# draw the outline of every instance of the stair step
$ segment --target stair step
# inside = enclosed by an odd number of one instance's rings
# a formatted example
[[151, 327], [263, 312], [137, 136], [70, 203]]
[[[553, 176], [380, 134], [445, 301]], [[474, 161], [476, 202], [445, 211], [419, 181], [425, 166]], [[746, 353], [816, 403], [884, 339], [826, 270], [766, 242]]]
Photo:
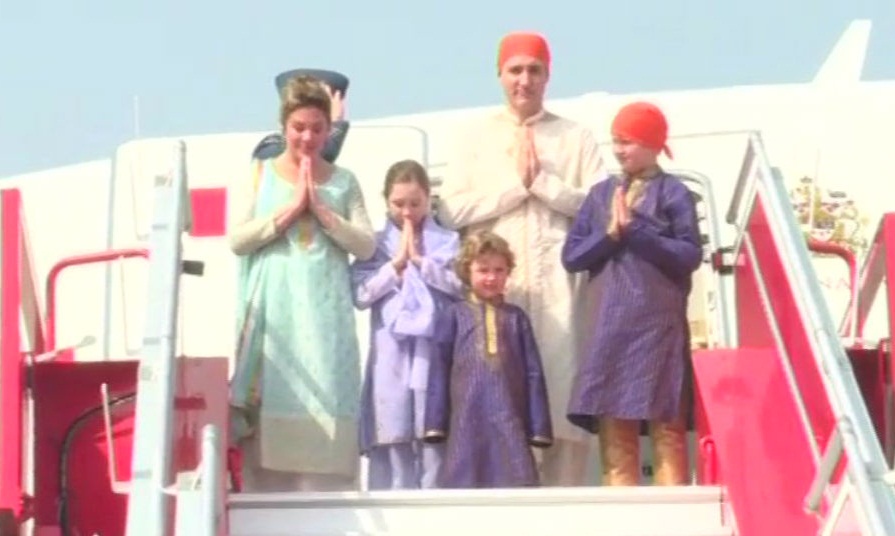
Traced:
[[328, 493], [290, 493], [232, 494], [229, 499], [229, 536], [381, 536], [411, 536], [435, 530], [467, 535], [482, 534], [512, 534], [516, 536], [552, 535], [625, 536], [731, 536], [733, 531], [722, 523], [721, 491], [718, 487], [683, 486], [679, 487], [639, 487], [547, 488], [496, 490], [426, 490]]
[[[464, 532], [462, 536], [500, 536], [506, 534], [522, 534], [526, 536], [553, 536], [557, 535], [568, 536], [734, 536], [733, 529], [721, 527], [714, 529], [689, 529], [685, 527], [669, 527], [660, 529], [631, 530], [618, 527], [564, 527], [560, 521], [554, 528], [541, 527], [534, 529], [529, 529], [516, 533], [510, 533], [506, 523], [499, 526], [479, 527]], [[265, 530], [253, 532], [229, 532], [228, 535], [251, 536], [417, 536], [427, 534], [455, 534], [451, 531], [457, 530], [452, 526], [435, 527], [430, 524], [424, 528], [408, 529], [401, 531], [392, 531], [366, 532], [334, 530], [308, 530], [284, 528], [278, 531]]]

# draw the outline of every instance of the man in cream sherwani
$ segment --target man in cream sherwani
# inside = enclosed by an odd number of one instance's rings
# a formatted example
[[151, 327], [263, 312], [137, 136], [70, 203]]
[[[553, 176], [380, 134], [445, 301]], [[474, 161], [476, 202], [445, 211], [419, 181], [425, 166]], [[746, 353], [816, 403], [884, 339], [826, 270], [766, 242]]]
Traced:
[[517, 258], [517, 266], [509, 280], [507, 300], [525, 308], [532, 321], [545, 368], [555, 439], [554, 445], [544, 451], [540, 466], [543, 486], [573, 486], [585, 484], [592, 437], [569, 423], [566, 416], [573, 376], [577, 369], [577, 347], [580, 336], [576, 327], [582, 300], [579, 277], [568, 274], [561, 265], [560, 255], [565, 235], [590, 186], [604, 176], [603, 164], [594, 136], [580, 125], [544, 110], [543, 99], [550, 72], [550, 52], [545, 39], [538, 34], [512, 33], [502, 39], [498, 56], [498, 74], [506, 96], [507, 108], [477, 124], [461, 138], [464, 148], [449, 165], [440, 194], [439, 218], [446, 226], [465, 231], [492, 230], [508, 240]]

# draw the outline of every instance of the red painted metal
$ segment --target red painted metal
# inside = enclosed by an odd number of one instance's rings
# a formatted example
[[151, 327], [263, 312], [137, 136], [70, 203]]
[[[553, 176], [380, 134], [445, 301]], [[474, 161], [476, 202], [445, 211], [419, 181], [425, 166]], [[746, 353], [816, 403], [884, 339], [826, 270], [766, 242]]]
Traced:
[[713, 439], [709, 436], [704, 436], [699, 443], [700, 449], [704, 462], [701, 467], [703, 476], [699, 481], [701, 485], [716, 485], [720, 482], [717, 470], [717, 457], [715, 443]]
[[[762, 197], [758, 196], [753, 212], [748, 223], [747, 232], [752, 239], [759, 268], [762, 272], [771, 303], [771, 308], [774, 313], [794, 372], [797, 388], [805, 402], [808, 416], [815, 437], [821, 446], [832, 429], [834, 421], [820, 373], [815, 362], [809, 334], [797, 308], [794, 292], [790, 285], [783, 266], [781, 255], [771, 234], [769, 223], [763, 208]], [[760, 307], [755, 270], [746, 258], [746, 265], [737, 274], [737, 301], [748, 300], [752, 302], [746, 311], [738, 306], [739, 339], [741, 347], [775, 347], [769, 330], [753, 330], [758, 314], [765, 315]]]
[[[50, 362], [36, 363], [33, 368], [33, 383], [35, 422], [35, 523], [37, 532], [59, 530], [60, 500], [64, 494], [67, 500], [73, 534], [110, 534], [120, 533], [126, 507], [126, 497], [113, 494], [107, 476], [107, 459], [102, 412], [96, 411], [73, 438], [66, 467], [70, 485], [67, 490], [60, 489], [60, 464], [64, 439], [73, 422], [88, 410], [101, 407], [100, 384], [107, 383], [111, 399], [135, 391], [137, 363], [132, 361], [84, 362]], [[129, 465], [132, 436], [133, 405], [128, 404], [112, 409], [114, 437], [119, 479], [129, 479]], [[85, 519], [84, 510], [97, 509], [102, 504], [102, 514]]]
[[700, 391], [709, 402], [707, 408], [724, 486], [736, 515], [738, 534], [742, 536], [758, 536], [770, 534], [805, 536], [817, 534], [819, 523], [803, 511], [802, 504], [815, 470], [794, 404], [781, 367], [778, 352], [772, 348], [750, 348], [709, 350], [694, 362]]
[[852, 365], [852, 369], [854, 373], [881, 444], [886, 436], [885, 408], [886, 384], [888, 380], [885, 373], [885, 360], [881, 355], [879, 349], [850, 348], [846, 350]]
[[[889, 270], [895, 269], [895, 213], [887, 213], [882, 218], [872, 241], [865, 260], [865, 267], [858, 284], [858, 302], [857, 313], [858, 331], [862, 332], [871, 309], [881, 285]], [[888, 285], [890, 332], [893, 332], [893, 311], [895, 292], [892, 285]], [[851, 318], [847, 318], [845, 329], [851, 329]]]
[[211, 237], [222, 236], [226, 234], [226, 218], [227, 188], [193, 188], [190, 193], [192, 223], [190, 235], [196, 237]]
[[[848, 352], [859, 384], [870, 414], [885, 451], [890, 455], [895, 447], [889, 438], [895, 437], [895, 431], [886, 428], [891, 425], [886, 420], [886, 392], [893, 384], [893, 371], [891, 365], [890, 337], [880, 340], [877, 348], [864, 350], [853, 348]], [[858, 282], [857, 295], [858, 308], [855, 315], [857, 323], [857, 333], [861, 334], [874, 302], [878, 297], [879, 290], [884, 281], [895, 281], [895, 214], [889, 213], [882, 217], [867, 254], [864, 270], [859, 281], [856, 275], [852, 278]], [[886, 290], [888, 301], [888, 314], [890, 334], [895, 332], [895, 294], [893, 285], [888, 284]], [[845, 328], [850, 330], [853, 319], [850, 314], [846, 319]]]
[[[144, 248], [129, 248], [127, 249], [114, 249], [74, 256], [63, 259], [57, 262], [50, 270], [47, 277], [46, 290], [46, 339], [45, 352], [51, 352], [56, 349], [56, 290], [58, 278], [62, 271], [70, 267], [89, 264], [102, 263], [121, 259], [141, 257], [148, 258], [150, 253]], [[57, 356], [57, 361], [61, 358]]]
[[[697, 483], [703, 485], [716, 485], [720, 482], [720, 478], [714, 442], [703, 399], [695, 384], [693, 389], [694, 411], [694, 429], [698, 447], [695, 454], [697, 458], [694, 462]], [[693, 352], [693, 360], [697, 359], [704, 350], [700, 349]]]
[[886, 459], [891, 461], [895, 455], [895, 429], [892, 428], [895, 423], [890, 422], [887, 418], [886, 409], [895, 411], [895, 407], [888, 401], [888, 397], [895, 385], [895, 366], [893, 366], [892, 344], [890, 338], [885, 338], [880, 341], [877, 349], [880, 374], [882, 378], [882, 387], [884, 403], [888, 405], [883, 407], [881, 418], [884, 424], [883, 428], [882, 441], [883, 449]]
[[[36, 423], [35, 482], [36, 499], [35, 518], [38, 533], [56, 534], [59, 529], [60, 463], [63, 439], [75, 420], [86, 412], [101, 406], [100, 385], [107, 382], [111, 399], [133, 392], [136, 386], [137, 361], [69, 362], [50, 361], [34, 365], [34, 378]], [[126, 496], [114, 494], [108, 476], [109, 456], [101, 411], [96, 411], [74, 438], [69, 451], [66, 468], [70, 485], [66, 495], [72, 534], [101, 534], [105, 536], [123, 536], [126, 520]], [[173, 462], [174, 472], [196, 470], [200, 459], [201, 429], [207, 422], [217, 425], [223, 434], [227, 434], [227, 358], [181, 358], [178, 363]], [[134, 404], [126, 403], [111, 409], [117, 478], [121, 481], [129, 481], [133, 434]]]
[[230, 478], [230, 487], [231, 491], [237, 493], [242, 491], [243, 487], [243, 477], [242, 473], [243, 463], [243, 459], [242, 450], [236, 447], [229, 447], [227, 450], [227, 467]]
[[[744, 229], [753, 243], [756, 263], [746, 254], [735, 268], [735, 279], [739, 349], [701, 351], [693, 355], [697, 389], [705, 410], [712, 441], [715, 446], [721, 477], [736, 515], [738, 534], [742, 536], [760, 536], [770, 534], [815, 535], [820, 525], [818, 519], [804, 511], [803, 502], [816, 472], [816, 466], [809, 445], [812, 436], [823, 448], [833, 428], [833, 416], [812, 352], [807, 329], [801, 318], [759, 195]], [[795, 393], [787, 381], [785, 356], [777, 348], [759, 291], [759, 270], [767, 290], [773, 319], [777, 322], [795, 379]], [[796, 396], [800, 396], [807, 408], [808, 434], [798, 412]], [[829, 505], [823, 504], [822, 515]]]
[[0, 260], [0, 282], [2, 290], [0, 294], [0, 436], [0, 511], [5, 510], [12, 513], [12, 519], [21, 517], [23, 509], [22, 474], [23, 418], [23, 371], [21, 351], [20, 315], [21, 307], [21, 255], [22, 251], [21, 206], [21, 193], [17, 190], [1, 190], [0, 195]]
[[880, 241], [885, 259], [885, 271], [887, 282], [887, 308], [889, 324], [889, 340], [895, 340], [895, 213], [888, 213], [884, 217], [880, 227], [881, 231]]

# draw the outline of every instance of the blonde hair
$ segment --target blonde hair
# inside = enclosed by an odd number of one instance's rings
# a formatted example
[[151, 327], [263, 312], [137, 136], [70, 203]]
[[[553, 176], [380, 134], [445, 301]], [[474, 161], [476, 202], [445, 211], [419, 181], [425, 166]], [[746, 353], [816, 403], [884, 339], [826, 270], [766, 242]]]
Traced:
[[285, 126], [287, 118], [297, 109], [309, 107], [319, 109], [325, 116], [328, 123], [330, 121], [332, 105], [328, 91], [321, 81], [311, 76], [305, 75], [298, 75], [288, 80], [281, 93], [280, 122], [281, 126]]
[[492, 254], [501, 256], [506, 260], [510, 272], [515, 266], [515, 257], [507, 241], [498, 234], [488, 231], [480, 231], [466, 236], [454, 264], [455, 271], [459, 278], [468, 288], [471, 284], [471, 264], [479, 257], [486, 254]]

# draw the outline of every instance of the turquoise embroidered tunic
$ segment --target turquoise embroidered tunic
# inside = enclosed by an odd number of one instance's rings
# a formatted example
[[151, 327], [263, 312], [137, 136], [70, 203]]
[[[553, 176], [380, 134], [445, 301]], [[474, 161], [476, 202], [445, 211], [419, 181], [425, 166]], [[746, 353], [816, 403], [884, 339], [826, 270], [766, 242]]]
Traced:
[[329, 180], [316, 186], [318, 196], [338, 217], [335, 226], [325, 230], [309, 211], [278, 235], [273, 222], [275, 213], [294, 198], [294, 185], [278, 175], [269, 159], [261, 164], [255, 180], [231, 192], [230, 198], [237, 206], [231, 209], [230, 244], [240, 258], [237, 363], [231, 386], [231, 406], [259, 411], [252, 431], [259, 434], [261, 465], [267, 469], [300, 473], [355, 475], [358, 456], [358, 426], [360, 379], [360, 361], [349, 275], [349, 254], [365, 260], [375, 252], [375, 240], [357, 180], [349, 170], [335, 166]]

